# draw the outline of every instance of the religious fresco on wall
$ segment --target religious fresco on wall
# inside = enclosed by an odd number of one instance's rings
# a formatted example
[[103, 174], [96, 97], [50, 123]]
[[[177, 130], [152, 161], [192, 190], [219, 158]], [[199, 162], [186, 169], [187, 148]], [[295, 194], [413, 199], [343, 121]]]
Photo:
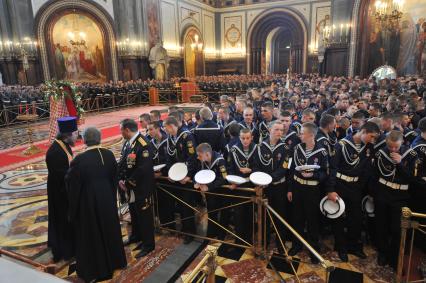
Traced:
[[406, 0], [402, 10], [403, 14], [401, 19], [385, 29], [380, 22], [375, 19], [375, 1], [370, 1], [368, 13], [369, 20], [368, 23], [368, 43], [366, 46], [369, 53], [367, 67], [367, 73], [370, 74], [378, 67], [382, 65], [389, 65], [395, 68], [399, 75], [426, 75], [426, 4], [415, 0]]
[[147, 2], [146, 3], [147, 14], [148, 24], [149, 46], [149, 49], [156, 45], [156, 44], [160, 39], [160, 23], [158, 15], [159, 9], [158, 0], [143, 0]]
[[101, 82], [106, 80], [106, 71], [104, 53], [104, 46], [103, 37], [100, 29], [96, 23], [88, 17], [82, 14], [73, 13], [62, 16], [55, 24], [52, 33], [52, 47], [55, 65], [56, 79], [63, 79], [73, 81], [82, 81]]

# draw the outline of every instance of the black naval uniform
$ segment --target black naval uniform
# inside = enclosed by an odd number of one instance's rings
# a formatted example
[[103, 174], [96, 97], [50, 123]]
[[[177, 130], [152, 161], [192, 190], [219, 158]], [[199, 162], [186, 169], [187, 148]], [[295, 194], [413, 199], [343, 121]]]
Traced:
[[[166, 193], [159, 189], [157, 189], [155, 195], [157, 199], [157, 211], [159, 219], [161, 224], [172, 222], [174, 219], [174, 211], [175, 203], [173, 199]], [[153, 165], [167, 164], [167, 135], [161, 131], [162, 136], [160, 141], [158, 141], [153, 137], [150, 142], [152, 146], [153, 152]], [[165, 167], [160, 171], [162, 176], [167, 176], [167, 167]], [[173, 228], [175, 225], [169, 225], [168, 228]]]
[[[206, 162], [202, 162], [198, 159], [194, 162], [194, 166], [190, 170], [189, 174], [195, 182], [194, 178], [195, 174], [201, 170], [207, 169], [215, 172], [216, 176], [215, 180], [211, 183], [207, 185], [208, 187], [208, 192], [214, 192], [218, 190], [221, 186], [227, 184], [226, 179], [227, 174], [226, 163], [221, 154], [213, 151], [210, 164]], [[224, 239], [226, 232], [217, 225], [210, 220], [208, 223], [207, 237], [217, 237], [220, 239]], [[208, 211], [215, 210], [223, 206], [222, 201], [223, 197], [219, 197], [214, 195], [206, 194], [205, 197], [206, 197], [207, 209]], [[208, 213], [208, 217], [223, 226], [223, 223], [222, 219], [219, 219], [219, 211]]]
[[248, 129], [246, 128], [250, 129], [251, 132], [253, 137], [253, 141], [256, 143], [260, 142], [259, 141], [259, 130], [255, 122], [252, 122], [251, 125], [247, 125], [245, 121], [241, 121], [239, 124], [241, 128]]
[[291, 132], [290, 129], [287, 133], [287, 135], [282, 138], [282, 141], [291, 149], [289, 150], [293, 150], [295, 146], [301, 142], [300, 139], [295, 131], [292, 130]]
[[259, 143], [260, 143], [268, 138], [270, 133], [269, 132], [268, 124], [273, 121], [277, 119], [275, 118], [274, 118], [270, 121], [263, 120], [258, 124], [259, 138]]
[[[257, 146], [253, 141], [250, 145], [248, 151], [245, 151], [240, 141], [237, 144], [233, 145], [228, 156], [228, 173], [231, 175], [236, 175], [245, 178], [249, 178], [250, 174], [244, 174], [239, 170], [242, 168], [250, 168], [254, 172], [258, 169], [257, 158]], [[253, 225], [253, 212], [251, 204], [244, 204], [246, 205], [241, 205], [235, 208], [234, 219], [235, 223], [235, 229], [237, 234], [246, 241], [250, 243], [252, 242]], [[246, 196], [250, 196], [250, 194], [242, 192], [235, 192], [235, 194]], [[236, 202], [240, 202], [245, 201], [242, 199], [236, 199]], [[236, 240], [242, 244], [240, 240]]]
[[[334, 187], [327, 187], [327, 192], [335, 192], [345, 201], [345, 215], [333, 220], [333, 227], [335, 238], [335, 249], [345, 253], [349, 252], [362, 251], [361, 233], [362, 223], [362, 217], [361, 200], [365, 193], [364, 190], [368, 180], [368, 173], [370, 169], [370, 163], [374, 153], [372, 144], [355, 144], [351, 134], [345, 138], [341, 139], [335, 147], [335, 155], [332, 159], [336, 170], [331, 173], [334, 177], [336, 182]], [[345, 236], [344, 227], [347, 226], [347, 233]]]
[[225, 144], [227, 144], [228, 143], [230, 139], [229, 128], [230, 125], [237, 123], [236, 121], [230, 118], [228, 121], [218, 120], [217, 124], [223, 129], [223, 131], [225, 138]]
[[48, 245], [51, 249], [55, 261], [62, 259], [68, 259], [74, 256], [73, 233], [72, 227], [68, 220], [68, 201], [66, 191], [65, 176], [69, 168], [69, 165], [72, 158], [72, 151], [69, 145], [60, 140], [55, 140], [49, 148], [46, 154], [46, 161], [48, 172], [47, 186], [48, 204]]
[[370, 189], [374, 199], [376, 223], [376, 233], [379, 257], [385, 257], [393, 267], [396, 267], [400, 240], [400, 226], [401, 208], [407, 206], [410, 198], [409, 191], [409, 183], [415, 180], [415, 170], [417, 155], [416, 151], [409, 149], [402, 145], [399, 152], [403, 158], [400, 164], [396, 164], [390, 156], [390, 153], [387, 147], [379, 150], [375, 155], [373, 162], [373, 175], [370, 182]]
[[[306, 145], [303, 142], [295, 147], [293, 155], [293, 162], [291, 166], [291, 174], [292, 178], [289, 187], [289, 192], [293, 192], [293, 213], [292, 213], [294, 225], [299, 234], [303, 235], [305, 223], [307, 223], [307, 239], [311, 246], [318, 250], [319, 246], [319, 216], [318, 212], [321, 194], [320, 189], [320, 184], [325, 182], [328, 177], [329, 172], [328, 157], [327, 151], [320, 145], [316, 143], [313, 149], [310, 153], [306, 153]], [[295, 170], [296, 167], [304, 165], [317, 165], [321, 167], [313, 171], [313, 176], [308, 178], [307, 178], [302, 175], [302, 171]], [[295, 249], [301, 249], [302, 245], [296, 238], [294, 243]]]
[[219, 152], [223, 152], [226, 144], [223, 128], [220, 127], [217, 123], [212, 120], [206, 120], [196, 127], [195, 127], [193, 132], [194, 134], [195, 140], [198, 144], [205, 143], [209, 143], [214, 151]]
[[[270, 174], [273, 180], [271, 184], [265, 189], [265, 193], [272, 208], [284, 218], [288, 218], [284, 214], [286, 202], [285, 200], [287, 191], [286, 184], [286, 177], [290, 162], [291, 156], [290, 148], [282, 141], [278, 141], [276, 145], [271, 145], [269, 137], [258, 145], [257, 159], [258, 171]], [[282, 240], [284, 240], [284, 225], [279, 221], [275, 221]], [[266, 217], [267, 221], [266, 230], [267, 228], [267, 243], [269, 242], [270, 230], [270, 222], [269, 217]]]
[[[196, 143], [193, 134], [185, 128], [181, 126], [178, 130], [176, 137], [169, 135], [166, 143], [167, 153], [167, 171], [174, 164], [178, 162], [182, 162], [187, 164], [188, 168], [192, 168], [195, 161], [195, 149]], [[183, 232], [195, 234], [196, 231], [195, 226], [194, 211], [185, 205], [177, 201], [177, 206], [181, 213], [181, 218], [192, 217], [186, 220], [182, 221], [182, 228]], [[177, 194], [187, 203], [193, 206], [195, 205], [195, 194], [187, 191], [178, 192], [174, 189], [171, 193]], [[170, 212], [163, 212], [169, 215], [174, 213], [174, 207], [170, 207]], [[192, 188], [192, 184], [187, 184], [185, 185], [180, 185], [188, 188]]]
[[[416, 180], [412, 185], [411, 189], [411, 196], [410, 207], [414, 212], [421, 213], [426, 213], [426, 205], [425, 207], [426, 199], [426, 140], [419, 135], [412, 144], [412, 150], [416, 151], [418, 159], [417, 158], [415, 170], [417, 170], [414, 175], [417, 175]], [[426, 235], [417, 235], [415, 244], [426, 253]], [[420, 219], [419, 222], [424, 225], [426, 221]]]
[[125, 181], [125, 186], [129, 194], [134, 193], [135, 201], [128, 204], [132, 222], [132, 233], [129, 239], [133, 237], [137, 240], [142, 241], [143, 248], [150, 249], [154, 248], [155, 244], [154, 235], [154, 221], [152, 203], [152, 194], [156, 185], [153, 168], [153, 156], [152, 149], [145, 137], [139, 134], [124, 144], [121, 158], [119, 162], [119, 175], [121, 179]]

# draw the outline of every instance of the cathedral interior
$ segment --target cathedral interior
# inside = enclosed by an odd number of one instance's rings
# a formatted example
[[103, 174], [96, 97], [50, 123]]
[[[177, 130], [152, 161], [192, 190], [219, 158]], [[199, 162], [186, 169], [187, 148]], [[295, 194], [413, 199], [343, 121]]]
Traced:
[[[46, 163], [46, 154], [57, 133], [56, 120], [65, 116], [77, 116], [80, 135], [86, 127], [97, 127], [102, 135], [102, 148], [111, 151], [119, 163], [126, 143], [121, 126], [125, 118], [141, 124], [141, 133], [148, 135], [149, 125], [142, 126], [143, 116], [159, 112], [158, 120], [168, 121], [173, 108], [181, 110], [185, 123], [196, 123], [203, 109], [210, 105], [214, 115], [220, 116], [227, 99], [236, 101], [250, 92], [250, 100], [271, 100], [278, 119], [282, 101], [296, 101], [300, 105], [307, 98], [317, 111], [315, 119], [319, 123], [322, 99], [333, 101], [338, 109], [338, 95], [347, 95], [351, 107], [365, 102], [371, 118], [375, 117], [370, 110], [378, 104], [389, 110], [394, 102], [385, 99], [392, 94], [393, 83], [400, 85], [405, 99], [404, 109], [409, 109], [410, 90], [416, 89], [422, 106], [410, 112], [420, 114], [426, 102], [426, 2], [409, 0], [76, 0], [0, 0], [0, 282], [296, 282], [323, 283], [388, 282], [426, 282], [426, 242], [414, 238], [425, 234], [425, 195], [423, 190], [420, 209], [396, 217], [402, 219], [399, 252], [393, 259], [397, 264], [378, 264], [377, 243], [386, 239], [377, 239], [369, 232], [375, 216], [363, 211], [360, 236], [365, 258], [348, 253], [345, 261], [336, 249], [332, 222], [316, 208], [319, 219], [319, 246], [312, 245], [303, 232], [309, 233], [309, 224], [297, 233], [287, 214], [276, 213], [272, 201], [261, 193], [264, 186], [241, 186], [240, 192], [216, 190], [217, 198], [224, 201], [215, 209], [230, 220], [226, 225], [216, 224], [209, 207], [209, 194], [197, 190], [197, 204], [190, 203], [175, 190], [185, 187], [177, 182], [170, 182], [170, 175], [157, 176], [153, 195], [149, 199], [155, 237], [155, 248], [141, 258], [136, 242], [124, 246], [126, 267], [114, 270], [109, 279], [100, 278], [86, 279], [79, 273], [80, 263], [74, 257], [56, 260], [51, 250], [49, 225], [52, 198], [48, 194], [48, 179], [51, 173]], [[117, 200], [115, 204], [123, 242], [129, 241], [133, 222], [130, 204]], [[161, 222], [161, 209], [166, 209], [159, 202], [165, 194], [177, 208], [173, 216], [174, 228]], [[196, 227], [195, 236], [185, 231], [185, 206], [192, 214]], [[245, 240], [236, 232], [241, 221], [252, 223], [250, 240]], [[224, 238], [209, 237], [208, 227], [212, 222], [225, 231]], [[74, 158], [88, 150], [80, 136], [72, 149]], [[294, 239], [299, 239], [305, 248], [296, 255], [288, 255]], [[418, 159], [415, 172], [425, 171], [426, 159]], [[238, 208], [249, 202], [249, 214], [237, 214]], [[363, 92], [377, 98], [376, 102], [367, 101]], [[260, 106], [254, 115], [263, 115]], [[213, 148], [216, 138], [207, 141]], [[281, 239], [279, 228], [286, 232]], [[145, 172], [141, 181], [149, 180]], [[351, 114], [353, 128], [356, 117]]]

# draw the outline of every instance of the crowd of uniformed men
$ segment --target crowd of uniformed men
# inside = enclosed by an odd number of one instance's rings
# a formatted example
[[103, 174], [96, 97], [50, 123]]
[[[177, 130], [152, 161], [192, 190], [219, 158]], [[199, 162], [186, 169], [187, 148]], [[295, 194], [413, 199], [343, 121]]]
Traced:
[[[234, 230], [239, 237], [236, 241], [243, 244], [253, 243], [253, 216], [252, 203], [217, 212], [219, 208], [236, 203], [233, 199], [207, 194], [202, 199], [201, 194], [185, 190], [156, 190], [156, 177], [167, 176], [168, 169], [177, 162], [187, 163], [188, 176], [179, 182], [170, 182], [176, 186], [189, 188], [196, 191], [232, 194], [248, 194], [235, 190], [236, 185], [225, 187], [227, 175], [236, 175], [246, 178], [253, 172], [261, 171], [269, 174], [274, 181], [263, 189], [268, 203], [316, 249], [320, 252], [320, 235], [330, 227], [335, 239], [335, 249], [342, 261], [348, 261], [348, 253], [364, 259], [363, 244], [368, 241], [378, 248], [378, 264], [396, 267], [400, 235], [400, 222], [401, 208], [407, 206], [417, 212], [425, 213], [426, 191], [426, 103], [425, 81], [420, 78], [400, 78], [396, 80], [383, 80], [335, 77], [321, 77], [314, 75], [294, 75], [285, 87], [285, 76], [270, 78], [271, 85], [260, 88], [250, 88], [241, 95], [221, 96], [219, 106], [207, 103], [193, 114], [174, 106], [168, 108], [168, 117], [162, 120], [160, 111], [154, 110], [139, 117], [139, 125], [132, 119], [123, 120], [120, 125], [125, 141], [118, 166], [121, 200], [129, 202], [132, 229], [126, 244], [140, 242], [138, 257], [145, 256], [154, 249], [154, 216], [169, 228], [175, 229], [175, 213], [180, 213], [185, 244], [191, 242], [197, 230], [192, 207], [203, 205], [210, 210], [207, 237], [225, 239], [227, 232], [219, 226]], [[324, 196], [333, 201], [344, 200], [346, 208], [344, 214], [336, 219], [326, 219], [320, 212], [319, 203]], [[295, 256], [304, 246], [276, 220], [279, 237], [292, 243], [289, 255]], [[216, 179], [207, 185], [194, 182], [194, 175], [201, 169], [210, 169], [216, 173]], [[366, 194], [374, 199], [374, 217], [369, 217], [363, 212], [361, 203]], [[320, 165], [319, 169], [300, 171], [294, 169], [303, 165]], [[268, 220], [266, 233], [268, 246], [273, 231]], [[153, 165], [167, 164], [160, 172], [153, 172]], [[153, 195], [156, 199], [158, 215], [153, 215]], [[425, 249], [424, 235], [416, 245]], [[312, 263], [318, 263], [317, 259], [311, 254]], [[186, 203], [171, 197], [170, 192]], [[283, 251], [278, 241], [277, 248]], [[242, 186], [255, 186], [248, 183]]]

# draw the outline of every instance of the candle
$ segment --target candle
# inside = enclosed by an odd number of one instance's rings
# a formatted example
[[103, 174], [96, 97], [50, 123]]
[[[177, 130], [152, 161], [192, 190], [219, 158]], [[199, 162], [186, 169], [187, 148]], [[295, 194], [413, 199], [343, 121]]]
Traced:
[[32, 114], [35, 115], [36, 113], [36, 105], [34, 101], [32, 105], [33, 107]]
[[28, 104], [26, 104], [26, 108], [25, 113], [26, 115], [29, 114], [28, 111]]
[[333, 23], [332, 30], [332, 36], [334, 40], [335, 35], [335, 31], [336, 27]]
[[20, 103], [19, 108], [19, 114], [23, 113], [22, 112], [22, 105]]

